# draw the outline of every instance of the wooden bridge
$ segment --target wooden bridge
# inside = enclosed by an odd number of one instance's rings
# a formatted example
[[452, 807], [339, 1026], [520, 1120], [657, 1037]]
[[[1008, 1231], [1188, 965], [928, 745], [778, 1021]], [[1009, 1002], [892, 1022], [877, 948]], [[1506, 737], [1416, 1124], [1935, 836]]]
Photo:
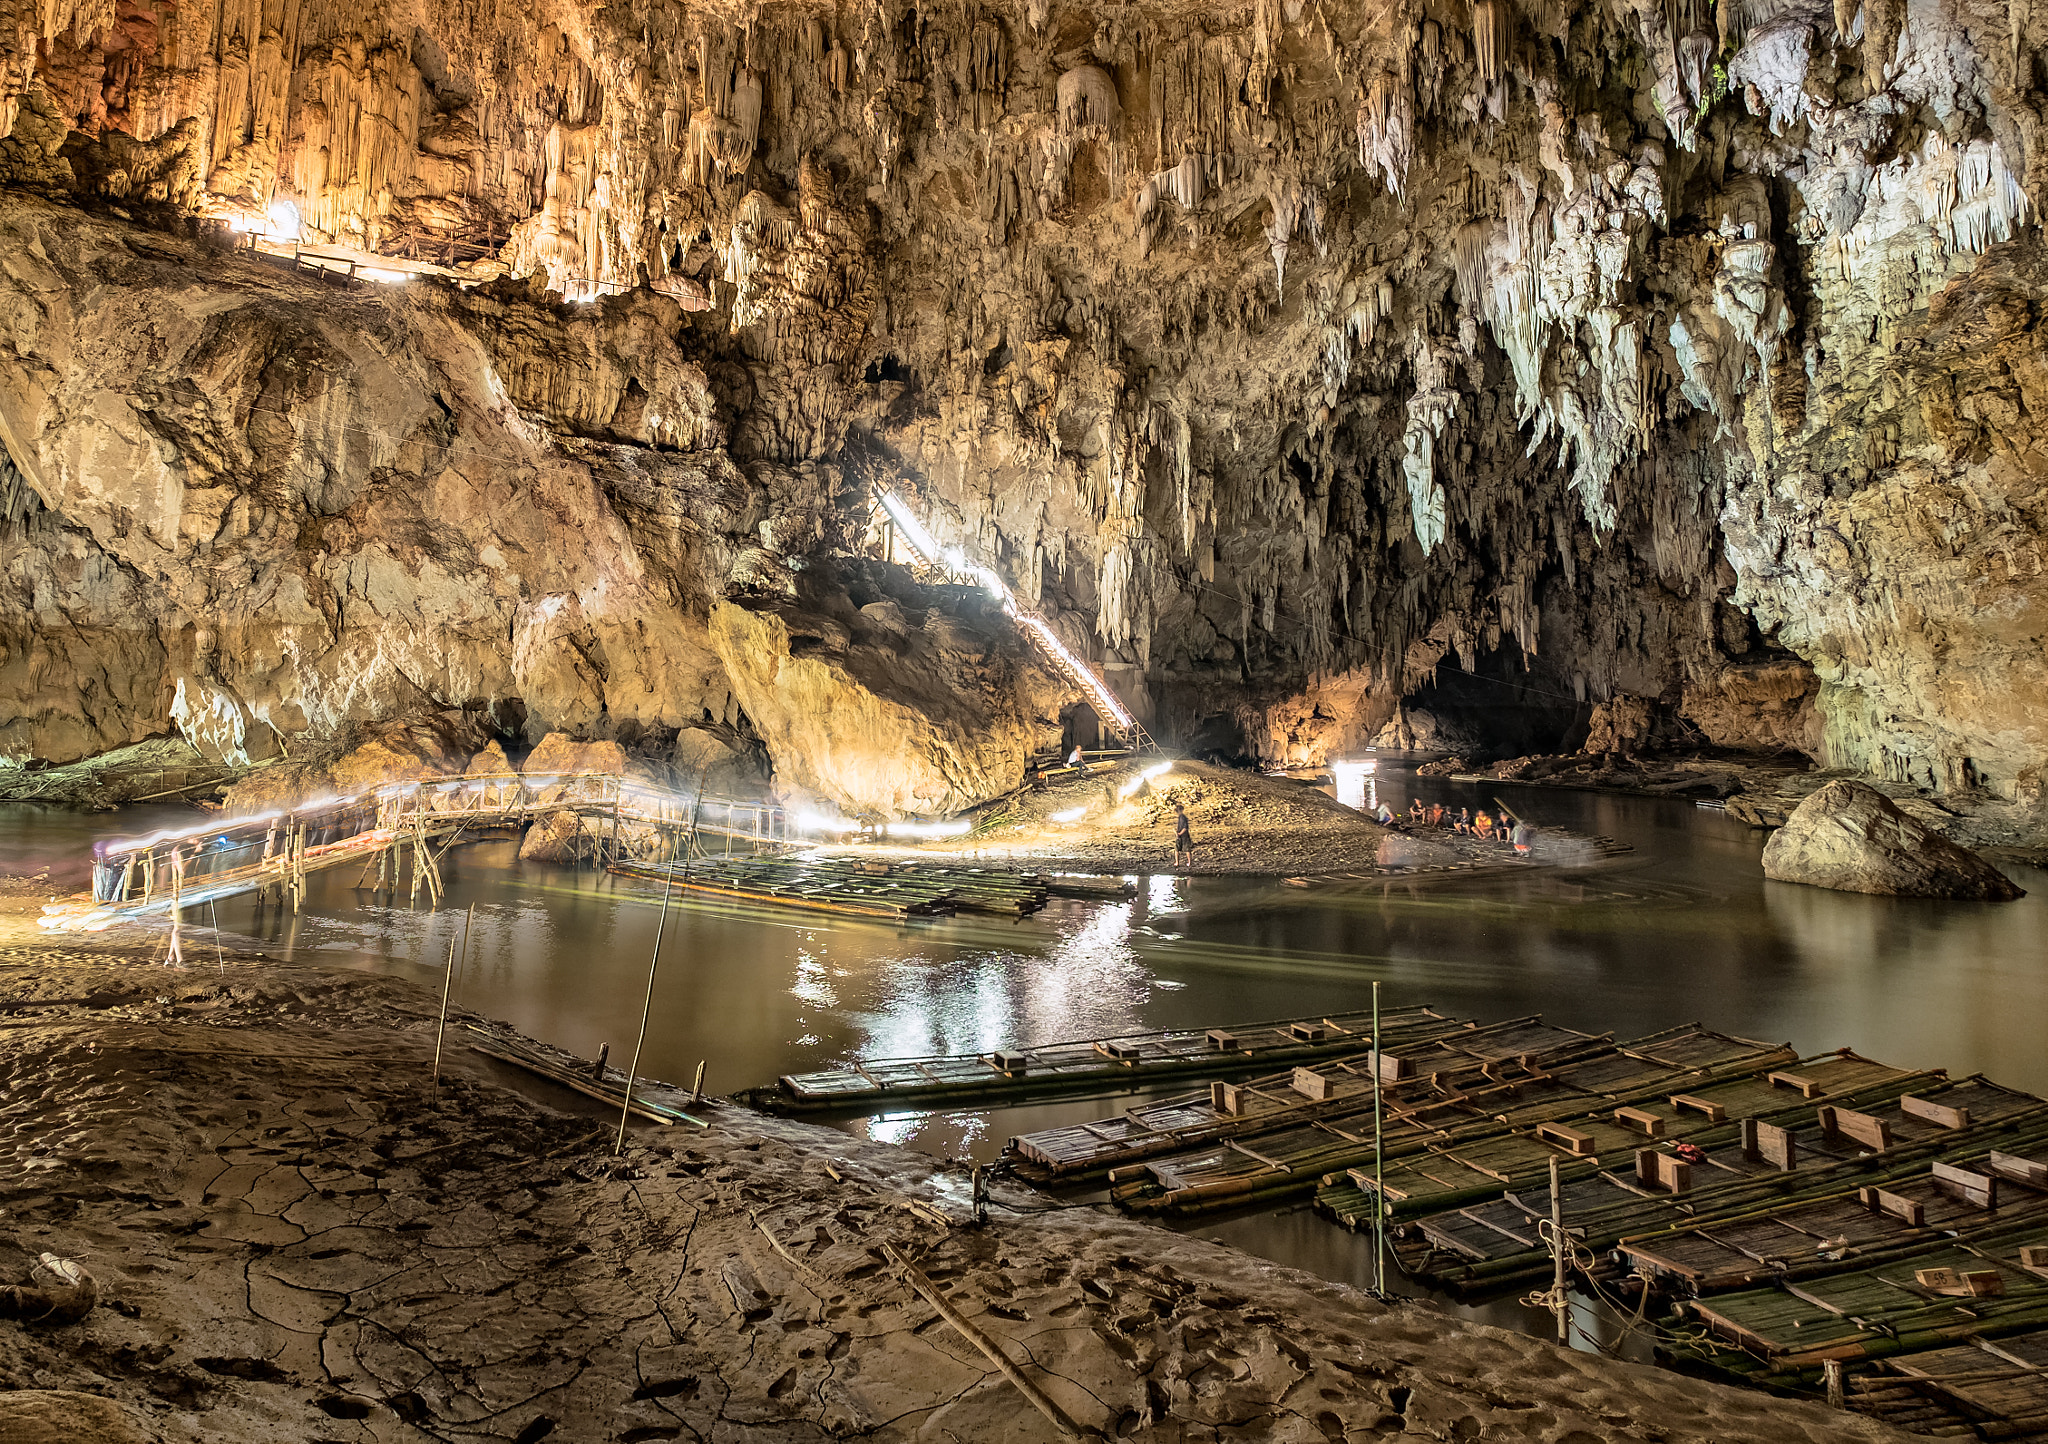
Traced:
[[238, 894], [274, 887], [297, 908], [310, 873], [355, 864], [376, 887], [440, 900], [439, 859], [454, 844], [566, 811], [581, 818], [597, 862], [609, 865], [631, 856], [667, 858], [707, 837], [721, 839], [732, 852], [779, 849], [790, 845], [790, 818], [774, 802], [682, 794], [613, 774], [531, 775], [506, 773], [436, 777], [401, 782], [257, 815], [96, 844], [92, 892], [45, 907], [42, 927], [90, 932], [157, 913], [171, 913]]

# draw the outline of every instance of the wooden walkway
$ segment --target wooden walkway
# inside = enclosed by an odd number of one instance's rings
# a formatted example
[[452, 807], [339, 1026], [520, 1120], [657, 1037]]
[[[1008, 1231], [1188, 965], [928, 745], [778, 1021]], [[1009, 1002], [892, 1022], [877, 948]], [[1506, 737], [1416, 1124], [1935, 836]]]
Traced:
[[1045, 878], [997, 870], [812, 855], [797, 857], [768, 856], [664, 862], [624, 860], [612, 865], [615, 872], [675, 886], [681, 892], [805, 910], [904, 920], [969, 912], [1022, 918], [1044, 907], [1052, 891]]
[[91, 931], [157, 914], [171, 914], [238, 894], [275, 887], [297, 907], [312, 872], [354, 865], [377, 886], [438, 902], [441, 891], [438, 857], [458, 841], [566, 811], [592, 822], [599, 857], [620, 858], [651, 830], [659, 835], [656, 850], [677, 851], [713, 836], [736, 848], [779, 848], [790, 843], [787, 815], [773, 802], [685, 795], [651, 787], [613, 774], [535, 775], [508, 773], [431, 778], [399, 783], [277, 811], [96, 845], [92, 893], [44, 907], [43, 927]]

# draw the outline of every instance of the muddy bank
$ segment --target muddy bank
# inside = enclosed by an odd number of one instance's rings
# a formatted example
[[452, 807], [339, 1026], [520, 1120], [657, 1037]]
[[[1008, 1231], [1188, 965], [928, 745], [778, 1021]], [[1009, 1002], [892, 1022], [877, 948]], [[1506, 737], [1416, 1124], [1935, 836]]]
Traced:
[[[993, 1365], [903, 1284], [882, 1251], [900, 1248], [1069, 1415], [1116, 1438], [1303, 1440], [1382, 1438], [1701, 1441], [1874, 1440], [1891, 1436], [1866, 1422], [1467, 1325], [1422, 1306], [1384, 1307], [1353, 1291], [1115, 1216], [1000, 1190], [990, 1226], [970, 1228], [963, 1170], [843, 1134], [722, 1108], [709, 1132], [636, 1126], [620, 1158], [596, 1106], [457, 1049], [439, 1090], [428, 1082], [436, 998], [395, 980], [238, 958], [177, 972], [149, 965], [113, 937], [53, 948], [25, 925], [32, 896], [16, 891], [0, 930], [0, 1281], [19, 1281], [40, 1252], [82, 1261], [99, 1279], [101, 1306], [68, 1328], [0, 1322], [0, 1390], [79, 1391], [111, 1401], [139, 1437], [172, 1440], [1056, 1439]], [[53, 1413], [46, 1398], [0, 1392], [0, 1435]], [[83, 1438], [43, 1425], [23, 1439]]]

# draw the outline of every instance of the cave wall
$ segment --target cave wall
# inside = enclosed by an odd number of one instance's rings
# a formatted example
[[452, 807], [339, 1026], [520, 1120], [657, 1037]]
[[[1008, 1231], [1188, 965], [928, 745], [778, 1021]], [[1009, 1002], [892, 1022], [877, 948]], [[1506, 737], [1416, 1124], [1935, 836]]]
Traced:
[[[1519, 649], [1574, 698], [1651, 698], [1727, 745], [1798, 748], [1900, 778], [2031, 794], [2048, 747], [2038, 716], [2044, 526], [2035, 436], [2039, 59], [2048, 13], [2000, 0], [1409, 1], [1375, 9], [1272, 0], [1234, 6], [736, 6], [332, 7], [301, 2], [214, 10], [15, 5], [0, 10], [0, 183], [138, 211], [155, 206], [250, 227], [289, 199], [310, 238], [435, 259], [466, 278], [531, 277], [567, 300], [650, 308], [642, 344], [700, 369], [724, 425], [693, 440], [703, 471], [830, 468], [846, 482], [769, 539], [789, 555], [862, 543], [862, 482], [888, 478], [928, 512], [939, 538], [996, 567], [1168, 737], [1233, 708], [1247, 739], [1369, 740], [1439, 668]], [[44, 650], [40, 676], [100, 677], [113, 635], [71, 622], [13, 625]], [[75, 454], [125, 458], [131, 413], [78, 408]], [[340, 667], [290, 696], [310, 723], [355, 669]]]
[[[1008, 638], [948, 636], [939, 610], [928, 627], [844, 624], [845, 588], [811, 596], [801, 568], [833, 508], [831, 471], [732, 461], [727, 414], [670, 299], [643, 290], [582, 308], [423, 286], [343, 292], [249, 258], [22, 201], [0, 207], [1, 434], [31, 497], [0, 525], [0, 753], [62, 761], [175, 727], [212, 756], [255, 761], [386, 718], [467, 711], [531, 742], [553, 730], [630, 742], [728, 786], [746, 782], [748, 754], [762, 744], [784, 782], [841, 805], [889, 813], [952, 810], [1015, 779], [1061, 695]], [[737, 664], [727, 640], [754, 611], [784, 610], [808, 633], [802, 693], [823, 710], [911, 716], [886, 749], [835, 758], [801, 750], [775, 722], [777, 691], [791, 688], [789, 647]], [[939, 677], [986, 683], [965, 694]]]

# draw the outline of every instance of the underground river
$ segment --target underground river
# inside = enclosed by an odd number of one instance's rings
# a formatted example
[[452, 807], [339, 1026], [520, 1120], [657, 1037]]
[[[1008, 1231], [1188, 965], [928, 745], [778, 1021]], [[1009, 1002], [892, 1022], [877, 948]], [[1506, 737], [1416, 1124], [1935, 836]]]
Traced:
[[[1763, 835], [1692, 803], [1415, 778], [1409, 766], [1384, 760], [1369, 785], [1399, 804], [1414, 796], [1478, 808], [1498, 795], [1533, 821], [1616, 838], [1636, 851], [1596, 867], [1425, 887], [1335, 881], [1305, 889], [1254, 878], [1143, 878], [1133, 900], [1112, 904], [1059, 901], [1022, 923], [967, 917], [902, 926], [691, 903], [670, 909], [642, 1073], [686, 1084], [701, 1059], [712, 1091], [733, 1092], [854, 1055], [978, 1052], [1002, 1045], [1360, 1009], [1379, 979], [1386, 1007], [1422, 1004], [1486, 1021], [1539, 1012], [1555, 1024], [1626, 1038], [1689, 1022], [1810, 1052], [1847, 1046], [1891, 1064], [1984, 1073], [2008, 1085], [2048, 1095], [2048, 1050], [2040, 1045], [2048, 978], [2048, 872], [2008, 868], [2031, 895], [2011, 904], [1904, 902], [1766, 882], [1758, 867]], [[603, 874], [521, 863], [510, 841], [456, 848], [442, 860], [448, 898], [439, 913], [356, 892], [354, 870], [315, 874], [303, 914], [238, 899], [219, 908], [219, 928], [280, 957], [387, 972], [440, 988], [443, 962], [470, 903], [477, 907], [468, 963], [455, 986], [458, 1003], [586, 1057], [609, 1041], [615, 1064], [630, 1054], [659, 910], [657, 894]], [[10, 807], [0, 811], [0, 873], [50, 872], [52, 892], [85, 886], [92, 838], [192, 822], [190, 810], [145, 808], [99, 818]], [[1009, 1135], [1121, 1107], [1099, 1101], [849, 1122], [852, 1131], [939, 1154], [993, 1159]], [[1196, 1231], [1334, 1279], [1363, 1284], [1371, 1273], [1371, 1244], [1301, 1211], [1198, 1224]], [[200, 966], [209, 950], [205, 915], [188, 915], [187, 960]], [[1491, 1322], [1527, 1323], [1513, 1303], [1480, 1310]]]

